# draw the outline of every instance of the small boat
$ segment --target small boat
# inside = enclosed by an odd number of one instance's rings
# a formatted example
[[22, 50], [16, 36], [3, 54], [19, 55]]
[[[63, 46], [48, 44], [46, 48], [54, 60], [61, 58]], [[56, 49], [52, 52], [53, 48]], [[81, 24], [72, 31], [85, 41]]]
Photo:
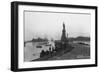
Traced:
[[35, 47], [37, 48], [41, 48], [43, 47], [39, 45], [37, 46]]
[[44, 46], [51, 46], [51, 44], [47, 44]]
[[44, 43], [39, 43], [39, 45], [44, 45], [48, 43], [46, 42], [42, 42]]

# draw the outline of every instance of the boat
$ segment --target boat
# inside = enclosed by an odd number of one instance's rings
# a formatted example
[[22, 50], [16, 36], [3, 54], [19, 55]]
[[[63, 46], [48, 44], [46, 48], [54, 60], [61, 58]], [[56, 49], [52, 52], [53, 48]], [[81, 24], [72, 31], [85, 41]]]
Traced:
[[44, 45], [48, 43], [46, 42], [41, 42], [43, 43], [39, 43], [39, 45]]
[[44, 46], [51, 46], [51, 44], [47, 44]]
[[43, 46], [40, 45], [36, 46], [36, 48], [43, 48], [41, 47]]

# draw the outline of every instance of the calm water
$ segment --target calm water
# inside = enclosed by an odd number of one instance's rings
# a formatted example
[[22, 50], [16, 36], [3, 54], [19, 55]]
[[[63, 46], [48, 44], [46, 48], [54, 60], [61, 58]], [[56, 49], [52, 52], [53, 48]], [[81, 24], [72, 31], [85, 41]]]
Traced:
[[90, 41], [75, 41], [72, 43], [77, 43], [82, 42], [82, 43], [90, 45]]
[[[39, 45], [42, 44], [40, 42], [36, 42], [32, 43], [32, 42], [25, 44], [27, 45], [23, 48], [25, 48], [24, 51], [24, 61], [30, 61], [36, 59], [40, 57], [40, 53], [43, 49], [45, 51], [50, 49], [48, 48], [53, 46], [54, 47], [55, 47], [54, 44], [55, 46], [54, 42], [49, 41], [51, 42], [48, 43], [52, 45], [50, 46], [46, 46], [46, 44]], [[90, 46], [90, 42], [88, 41], [83, 41], [85, 42], [81, 41], [75, 41], [72, 43], [84, 42], [82, 43], [89, 44]], [[43, 46], [41, 48], [37, 48], [36, 46]], [[43, 42], [42, 41], [42, 43], [43, 43]]]
[[[52, 46], [46, 46], [46, 44], [42, 44], [42, 45], [41, 44], [40, 42], [33, 42], [35, 43], [29, 42], [31, 43], [27, 43], [25, 47], [23, 48], [25, 48], [24, 51], [24, 61], [30, 61], [36, 59], [40, 57], [40, 53], [43, 49], [44, 51], [49, 50], [49, 47], [51, 47], [53, 46], [54, 47], [55, 47], [54, 44], [54, 42], [50, 42], [48, 43], [52, 45]], [[37, 48], [36, 46], [41, 46], [43, 46], [38, 48]]]

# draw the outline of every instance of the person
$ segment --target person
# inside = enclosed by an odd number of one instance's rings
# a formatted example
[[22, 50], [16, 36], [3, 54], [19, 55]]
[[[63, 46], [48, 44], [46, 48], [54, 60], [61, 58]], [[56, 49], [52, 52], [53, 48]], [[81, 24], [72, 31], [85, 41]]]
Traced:
[[45, 51], [43, 49], [40, 54], [40, 57], [43, 57], [45, 55]]

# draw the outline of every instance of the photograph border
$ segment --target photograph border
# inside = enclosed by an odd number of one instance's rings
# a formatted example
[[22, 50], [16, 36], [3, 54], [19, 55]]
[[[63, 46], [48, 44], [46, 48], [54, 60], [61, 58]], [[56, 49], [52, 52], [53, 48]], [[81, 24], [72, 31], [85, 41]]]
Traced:
[[[98, 39], [97, 34], [98, 34], [97, 29], [97, 6], [90, 6], [78, 5], [74, 5], [62, 4], [58, 4], [44, 3], [29, 2], [25, 2], [13, 1], [15, 2], [11, 2], [11, 71], [16, 71], [14, 72], [21, 71], [28, 71], [39, 70], [43, 70], [58, 69], [73, 68], [89, 67], [93, 67], [97, 66], [97, 56], [98, 58], [97, 53], [97, 43], [98, 45], [97, 41], [97, 37]], [[70, 8], [78, 8], [82, 9], [80, 8], [85, 9], [94, 9], [95, 11], [95, 64], [89, 64], [83, 65], [79, 65], [65, 66], [58, 66], [46, 67], [32, 68], [18, 68], [18, 6], [20, 5], [24, 5], [39, 6], [43, 6], [56, 7], [60, 7], [67, 8], [65, 7]]]

